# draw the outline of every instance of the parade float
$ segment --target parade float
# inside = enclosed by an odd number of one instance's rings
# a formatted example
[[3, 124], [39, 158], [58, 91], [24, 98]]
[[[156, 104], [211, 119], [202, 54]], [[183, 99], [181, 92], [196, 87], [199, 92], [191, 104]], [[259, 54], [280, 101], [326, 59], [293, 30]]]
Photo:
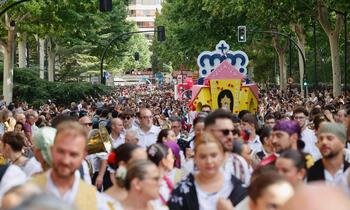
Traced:
[[214, 110], [220, 108], [226, 109], [236, 114], [243, 110], [247, 110], [253, 113], [257, 112], [259, 94], [259, 90], [256, 84], [250, 81], [247, 74], [248, 56], [242, 51], [231, 51], [229, 45], [222, 39], [216, 47], [216, 51], [207, 51], [203, 52], [198, 56], [197, 63], [199, 67], [199, 73], [200, 77], [197, 85], [193, 85], [192, 90], [192, 96], [189, 105], [197, 111], [201, 111], [202, 106], [209, 105]]

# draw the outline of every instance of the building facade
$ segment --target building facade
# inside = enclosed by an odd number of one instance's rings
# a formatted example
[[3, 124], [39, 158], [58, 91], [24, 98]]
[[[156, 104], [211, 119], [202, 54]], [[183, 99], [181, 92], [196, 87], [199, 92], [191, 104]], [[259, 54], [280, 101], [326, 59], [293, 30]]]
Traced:
[[[139, 31], [153, 30], [155, 25], [155, 21], [156, 13], [161, 11], [161, 4], [163, 0], [130, 0], [129, 2], [128, 11], [129, 9], [128, 16], [128, 20], [133, 21], [135, 21]], [[146, 38], [150, 40], [153, 38], [153, 33], [148, 33], [150, 34], [145, 34]]]

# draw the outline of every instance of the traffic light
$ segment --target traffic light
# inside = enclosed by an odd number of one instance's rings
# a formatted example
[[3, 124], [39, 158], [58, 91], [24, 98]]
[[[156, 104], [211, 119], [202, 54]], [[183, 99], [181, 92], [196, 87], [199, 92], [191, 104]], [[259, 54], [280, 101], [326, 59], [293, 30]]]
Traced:
[[165, 36], [165, 27], [163, 26], [158, 26], [157, 29], [157, 37], [158, 41], [165, 41], [166, 37]]
[[246, 42], [246, 26], [238, 26], [238, 42]]
[[135, 61], [139, 61], [140, 57], [140, 56], [139, 52], [135, 52], [134, 57]]
[[108, 12], [112, 11], [112, 0], [100, 0], [100, 11], [103, 12]]
[[304, 77], [303, 80], [303, 85], [306, 86], [308, 85], [306, 77]]

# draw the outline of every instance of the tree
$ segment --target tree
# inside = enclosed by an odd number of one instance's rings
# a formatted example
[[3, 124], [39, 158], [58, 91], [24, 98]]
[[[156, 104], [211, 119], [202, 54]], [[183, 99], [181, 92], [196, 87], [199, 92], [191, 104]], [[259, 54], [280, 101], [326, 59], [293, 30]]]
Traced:
[[13, 89], [13, 79], [14, 57], [14, 45], [16, 30], [16, 28], [14, 20], [9, 17], [8, 14], [5, 14], [5, 28], [7, 32], [7, 36], [5, 41], [5, 39], [0, 39], [0, 46], [3, 48], [4, 60], [3, 79], [4, 77], [3, 88], [3, 93], [4, 99], [7, 103], [12, 101]]
[[[332, 64], [333, 91], [333, 94], [335, 97], [341, 95], [341, 75], [340, 60], [339, 39], [341, 30], [344, 25], [344, 16], [340, 13], [345, 11], [346, 8], [350, 8], [350, 4], [346, 1], [327, 1], [328, 4], [336, 6], [337, 12], [334, 17], [330, 12], [325, 1], [323, 0], [317, 0], [318, 21], [319, 21], [323, 29], [328, 36], [331, 54]], [[331, 21], [332, 20], [336, 22], [333, 25]]]
[[[114, 59], [121, 59], [121, 61], [117, 67], [116, 65], [117, 71], [119, 71], [124, 72], [130, 70], [143, 70], [147, 69], [151, 67], [150, 59], [151, 53], [149, 49], [149, 43], [143, 34], [135, 34], [130, 37], [130, 38], [127, 44], [128, 48], [124, 55], [120, 56], [118, 56]], [[135, 60], [134, 55], [136, 52], [139, 53], [139, 60], [137, 61]], [[133, 27], [133, 31], [137, 31], [136, 27]]]

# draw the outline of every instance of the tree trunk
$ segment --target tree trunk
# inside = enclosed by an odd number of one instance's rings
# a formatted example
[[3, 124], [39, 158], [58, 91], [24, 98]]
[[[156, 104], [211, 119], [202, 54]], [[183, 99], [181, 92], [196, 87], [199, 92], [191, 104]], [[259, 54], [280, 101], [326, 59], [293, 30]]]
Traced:
[[339, 45], [339, 36], [328, 36], [329, 38], [331, 53], [332, 65], [333, 89], [333, 93], [334, 97], [341, 95], [341, 71], [340, 64]]
[[344, 23], [343, 15], [338, 13], [336, 15], [336, 20], [335, 25], [333, 28], [332, 26], [329, 19], [329, 13], [327, 7], [324, 2], [323, 0], [317, 0], [318, 19], [321, 25], [328, 37], [331, 51], [332, 65], [333, 87], [333, 96], [336, 97], [340, 95], [341, 95], [341, 71], [340, 67], [339, 48], [339, 42], [340, 32], [343, 27]]
[[15, 38], [15, 28], [11, 26], [8, 30], [7, 40], [7, 44], [3, 45], [4, 51], [4, 57], [3, 82], [3, 93], [4, 99], [8, 105], [11, 101], [12, 103], [13, 95], [13, 77], [14, 57], [14, 52], [15, 42], [14, 44]]
[[280, 86], [280, 90], [282, 90], [286, 91], [287, 89], [287, 77], [286, 70], [287, 70], [285, 57], [286, 49], [288, 48], [288, 44], [287, 40], [282, 48], [281, 46], [279, 36], [280, 35], [275, 34], [273, 37], [273, 45], [278, 55], [279, 67], [279, 74]]
[[27, 43], [27, 34], [25, 33], [21, 33], [23, 34], [18, 33], [19, 38], [18, 43], [18, 61], [19, 68], [24, 68], [26, 67], [27, 55], [27, 51], [26, 47]]
[[40, 77], [41, 79], [45, 79], [45, 75], [44, 70], [45, 72], [45, 65], [44, 67], [45, 63], [45, 39], [41, 38], [39, 38], [39, 61]]
[[[296, 35], [297, 39], [297, 43], [303, 54], [306, 60], [305, 48], [306, 42], [306, 36], [302, 27], [299, 23], [297, 24], [292, 24], [292, 29]], [[299, 80], [301, 92], [301, 95], [303, 95], [304, 89], [303, 78], [305, 70], [305, 68], [303, 60], [302, 55], [299, 50], [298, 50], [299, 76]]]
[[48, 40], [48, 46], [47, 50], [48, 56], [48, 81], [52, 82], [54, 81], [55, 63], [55, 58], [56, 56], [54, 44], [52, 39], [50, 37]]
[[285, 52], [281, 53], [278, 53], [279, 66], [280, 82], [281, 80], [280, 85], [280, 89], [282, 90], [286, 90], [287, 88], [287, 82], [286, 69], [287, 69], [285, 57]]

